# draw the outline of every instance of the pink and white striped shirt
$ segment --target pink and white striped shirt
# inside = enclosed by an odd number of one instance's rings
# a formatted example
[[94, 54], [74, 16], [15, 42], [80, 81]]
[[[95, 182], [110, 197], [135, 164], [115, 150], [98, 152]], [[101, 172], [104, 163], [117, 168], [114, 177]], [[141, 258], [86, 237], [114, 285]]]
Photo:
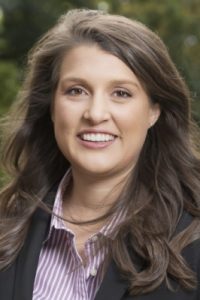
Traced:
[[[104, 276], [108, 263], [107, 259], [109, 250], [109, 241], [112, 237], [111, 235], [112, 231], [122, 218], [123, 212], [114, 216], [110, 222], [104, 226], [103, 226], [101, 230], [89, 238], [85, 244], [84, 250], [87, 261], [86, 265], [84, 265], [82, 259], [77, 251], [75, 244], [75, 237], [73, 232], [69, 229], [66, 226], [62, 220], [54, 215], [52, 215], [49, 233], [47, 239], [43, 244], [40, 255], [34, 283], [33, 296], [32, 300], [93, 300], [99, 288]], [[69, 171], [64, 177], [59, 186], [56, 196], [53, 211], [57, 215], [62, 215], [62, 191], [68, 182], [70, 176]]]

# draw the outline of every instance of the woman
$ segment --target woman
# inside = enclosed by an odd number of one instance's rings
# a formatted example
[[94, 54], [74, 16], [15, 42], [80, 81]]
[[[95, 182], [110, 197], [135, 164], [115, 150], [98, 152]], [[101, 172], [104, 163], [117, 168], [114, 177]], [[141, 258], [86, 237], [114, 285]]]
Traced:
[[0, 291], [2, 300], [17, 299], [80, 299], [142, 299], [200, 299], [198, 282], [200, 273], [199, 227], [200, 203], [200, 166], [190, 112], [190, 97], [186, 86], [170, 59], [166, 49], [159, 37], [140, 23], [121, 16], [114, 16], [97, 11], [83, 10], [73, 10], [64, 15], [59, 21], [37, 44], [30, 54], [26, 78], [18, 106], [12, 114], [13, 129], [6, 140], [2, 161], [13, 177], [10, 183], [1, 193], [0, 200], [1, 226], [0, 251]]

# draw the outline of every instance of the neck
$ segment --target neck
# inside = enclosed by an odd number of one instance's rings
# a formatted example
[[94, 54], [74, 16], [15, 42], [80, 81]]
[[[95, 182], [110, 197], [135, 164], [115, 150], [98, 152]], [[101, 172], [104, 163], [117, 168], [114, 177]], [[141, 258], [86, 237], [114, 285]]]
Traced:
[[90, 177], [85, 174], [81, 174], [81, 171], [77, 172], [73, 168], [72, 173], [73, 181], [73, 185], [70, 193], [66, 192], [64, 202], [64, 214], [68, 214], [70, 212], [73, 217], [78, 220], [81, 221], [91, 220], [99, 217], [107, 212], [117, 199], [126, 181], [127, 176], [109, 176], [106, 178], [98, 178]]

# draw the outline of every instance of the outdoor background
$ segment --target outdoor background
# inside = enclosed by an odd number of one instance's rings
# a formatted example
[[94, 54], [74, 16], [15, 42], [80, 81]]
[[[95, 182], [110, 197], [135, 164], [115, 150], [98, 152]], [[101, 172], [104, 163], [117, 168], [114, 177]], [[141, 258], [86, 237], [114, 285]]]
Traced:
[[[189, 86], [192, 94], [193, 102], [193, 112], [194, 116], [200, 125], [200, 87], [199, 83], [200, 77], [200, 0], [109, 0], [105, 1], [91, 0], [85, 1], [79, 0], [75, 1], [57, 0], [0, 0], [0, 117], [5, 115], [15, 98], [23, 79], [26, 62], [27, 54], [32, 45], [55, 23], [59, 15], [72, 8], [82, 8], [101, 9], [113, 13], [120, 14], [142, 21], [152, 29], [157, 32], [167, 45], [171, 56], [176, 65]], [[0, 174], [0, 186], [3, 177]]]

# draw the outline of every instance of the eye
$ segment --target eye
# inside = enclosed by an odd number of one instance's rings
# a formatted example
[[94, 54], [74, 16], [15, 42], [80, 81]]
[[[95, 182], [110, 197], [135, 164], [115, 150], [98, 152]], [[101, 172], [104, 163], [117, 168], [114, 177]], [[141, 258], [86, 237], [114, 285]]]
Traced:
[[114, 93], [113, 93], [115, 97], [125, 98], [129, 98], [132, 97], [131, 93], [130, 93], [127, 91], [119, 89], [119, 90], [114, 91]]
[[74, 88], [70, 88], [65, 91], [65, 94], [73, 96], [80, 95], [85, 95], [86, 93], [82, 88], [78, 87], [72, 87]]

